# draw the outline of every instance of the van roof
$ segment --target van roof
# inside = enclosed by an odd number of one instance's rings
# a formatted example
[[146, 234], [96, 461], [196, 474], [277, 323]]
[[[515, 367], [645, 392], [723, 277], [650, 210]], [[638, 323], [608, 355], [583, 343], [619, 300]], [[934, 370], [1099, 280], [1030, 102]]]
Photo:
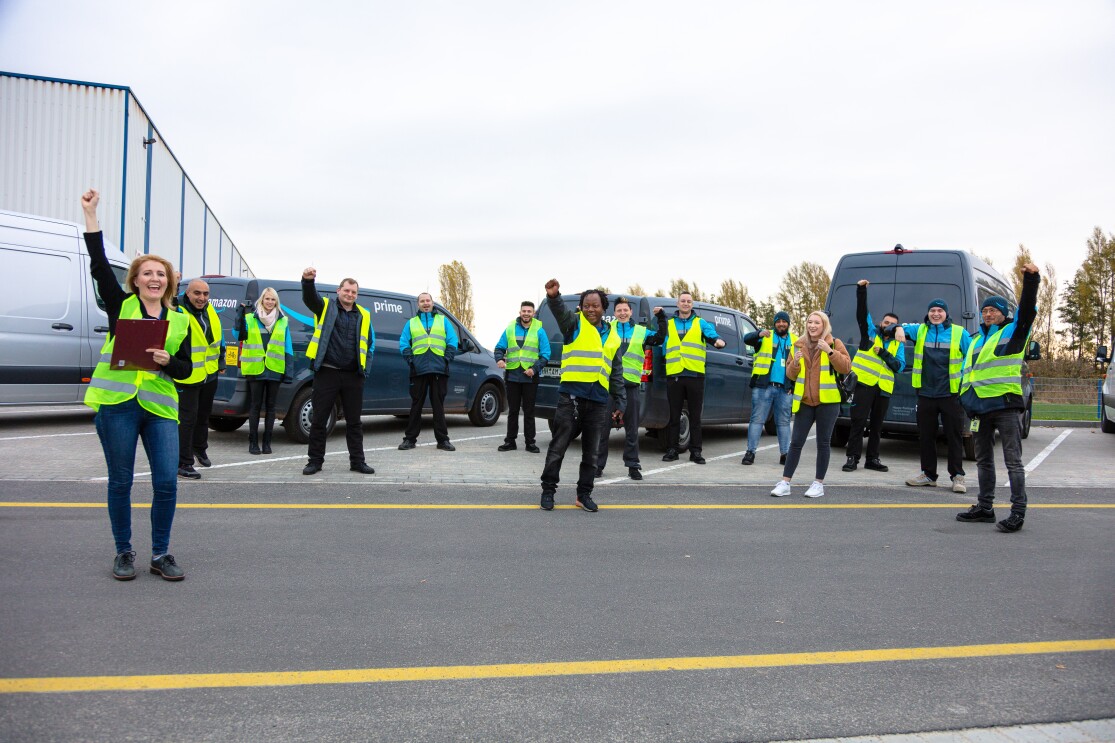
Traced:
[[[257, 293], [268, 286], [279, 290], [289, 290], [294, 289], [301, 290], [301, 280], [274, 279], [221, 276], [215, 277], [204, 277], [208, 283], [229, 286], [241, 285], [247, 289], [249, 284], [253, 283], [257, 284]], [[360, 286], [360, 294], [373, 294], [392, 299], [415, 300], [417, 295], [412, 295]], [[315, 282], [318, 292], [331, 292], [336, 290], [340, 284], [334, 284]], [[438, 307], [443, 306], [435, 302]]]
[[955, 265], [957, 258], [963, 263], [995, 275], [1000, 275], [1000, 272], [972, 253], [961, 250], [917, 250], [905, 249], [901, 252], [893, 250], [852, 253], [843, 255], [837, 265], [837, 271], [860, 267], [886, 265], [927, 266], [940, 266]]

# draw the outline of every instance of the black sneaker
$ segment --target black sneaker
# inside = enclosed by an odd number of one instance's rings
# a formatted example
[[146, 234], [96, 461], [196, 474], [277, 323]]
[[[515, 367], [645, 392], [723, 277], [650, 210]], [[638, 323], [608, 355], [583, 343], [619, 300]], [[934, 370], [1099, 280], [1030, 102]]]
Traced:
[[629, 470], [629, 478], [633, 480], [642, 480], [643, 477], [639, 468], [631, 467]]
[[451, 452], [456, 451], [455, 446], [448, 441], [437, 443], [436, 448], [440, 450]]
[[864, 468], [867, 469], [882, 472], [889, 472], [889, 467], [881, 463], [880, 459], [870, 459], [865, 462]]
[[1006, 519], [997, 523], [998, 530], [1005, 533], [1011, 533], [1019, 531], [1024, 526], [1024, 517], [1016, 513], [1011, 513], [1011, 515]]
[[549, 491], [543, 491], [541, 495], [540, 508], [546, 511], [552, 511], [554, 507], [554, 493]]
[[786, 464], [787, 454], [785, 453], [781, 453], [783, 454], [780, 454], [779, 464], [781, 465], [785, 465]]
[[207, 468], [212, 466], [212, 462], [206, 455], [204, 452], [195, 452], [194, 456], [198, 464], [202, 466]]
[[114, 563], [112, 573], [114, 578], [121, 581], [133, 580], [136, 576], [134, 565], [135, 551], [128, 552], [117, 554]]
[[528, 444], [525, 446], [525, 450], [530, 453], [536, 453], [534, 454], [540, 453], [540, 449], [536, 445], [532, 444]]
[[668, 449], [664, 456], [662, 457], [662, 461], [677, 461], [679, 458], [677, 450], [673, 449]]
[[690, 454], [689, 460], [699, 465], [707, 464], [705, 458], [699, 454], [693, 455], [695, 454]]
[[416, 442], [408, 439], [404, 439], [398, 447], [399, 450], [408, 450], [416, 448]]
[[995, 515], [993, 509], [984, 509], [978, 505], [972, 505], [967, 512], [960, 513], [955, 516], [957, 521], [972, 523], [993, 523], [995, 520]]
[[150, 573], [159, 575], [164, 579], [170, 581], [181, 581], [184, 577], [184, 572], [177, 565], [173, 555], [167, 554], [156, 560], [152, 560], [150, 564]]
[[201, 479], [201, 475], [191, 466], [186, 467], [179, 467], [177, 473], [179, 477], [187, 479]]
[[854, 457], [848, 456], [846, 463], [842, 467], [842, 471], [847, 472], [851, 472], [856, 470], [858, 466], [858, 461]]
[[752, 451], [746, 451], [742, 459], [741, 464], [744, 465], [753, 465], [755, 458], [755, 453]]
[[510, 442], [502, 444], [498, 447], [498, 451], [503, 452], [514, 450], [518, 447], [515, 442]]
[[320, 464], [310, 462], [303, 469], [302, 473], [307, 476], [315, 474], [322, 470], [322, 465]]
[[356, 472], [363, 474], [374, 474], [375, 470], [365, 462], [350, 464], [350, 470]]
[[588, 512], [598, 512], [598, 507], [589, 494], [578, 494], [576, 502], [576, 506]]
[[603, 468], [599, 468], [595, 471], [594, 475], [594, 479], [598, 479], [602, 477], [603, 477]]

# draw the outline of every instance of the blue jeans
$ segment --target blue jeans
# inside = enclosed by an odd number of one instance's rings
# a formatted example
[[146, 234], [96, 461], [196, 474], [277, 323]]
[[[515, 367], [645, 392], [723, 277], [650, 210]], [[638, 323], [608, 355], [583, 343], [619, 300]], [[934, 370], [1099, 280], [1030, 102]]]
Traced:
[[178, 427], [175, 421], [145, 411], [134, 398], [123, 403], [101, 406], [95, 417], [95, 425], [105, 456], [108, 472], [107, 504], [117, 554], [131, 551], [131, 498], [137, 441], [141, 439], [152, 470], [153, 499], [151, 510], [152, 536], [152, 554], [161, 555], [168, 551], [170, 534], [176, 503], [178, 448]]
[[768, 416], [773, 406], [780, 455], [787, 453], [790, 447], [791, 437], [790, 425], [792, 405], [792, 395], [785, 388], [769, 385], [764, 388], [757, 387], [752, 388], [751, 401], [751, 414], [748, 430], [747, 451], [754, 452], [757, 448]]

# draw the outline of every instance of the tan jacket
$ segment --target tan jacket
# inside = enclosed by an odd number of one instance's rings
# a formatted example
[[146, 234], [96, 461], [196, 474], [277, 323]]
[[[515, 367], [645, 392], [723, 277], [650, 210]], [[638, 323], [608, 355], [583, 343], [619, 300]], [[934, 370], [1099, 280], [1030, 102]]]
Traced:
[[[811, 358], [805, 350], [806, 337], [802, 336], [795, 341], [794, 346], [795, 358], [798, 353], [807, 356], [794, 364], [792, 359], [785, 370], [788, 381], [795, 383], [800, 374], [803, 362], [806, 370], [802, 404], [816, 407], [821, 404], [819, 398], [819, 376], [820, 372], [819, 355], [819, 350], [815, 351]], [[838, 339], [834, 339], [830, 334], [823, 339], [834, 349], [829, 355], [829, 361], [833, 371], [842, 374], [848, 374], [851, 369], [851, 359], [843, 343]]]

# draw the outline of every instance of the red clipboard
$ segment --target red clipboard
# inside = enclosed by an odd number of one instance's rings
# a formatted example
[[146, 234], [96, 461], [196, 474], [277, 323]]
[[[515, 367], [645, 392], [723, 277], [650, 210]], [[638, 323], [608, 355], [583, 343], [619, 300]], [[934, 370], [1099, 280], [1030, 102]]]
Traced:
[[168, 320], [128, 319], [120, 319], [116, 321], [111, 367], [113, 371], [154, 371], [162, 369], [154, 360], [153, 353], [146, 349], [164, 349], [169, 324]]

